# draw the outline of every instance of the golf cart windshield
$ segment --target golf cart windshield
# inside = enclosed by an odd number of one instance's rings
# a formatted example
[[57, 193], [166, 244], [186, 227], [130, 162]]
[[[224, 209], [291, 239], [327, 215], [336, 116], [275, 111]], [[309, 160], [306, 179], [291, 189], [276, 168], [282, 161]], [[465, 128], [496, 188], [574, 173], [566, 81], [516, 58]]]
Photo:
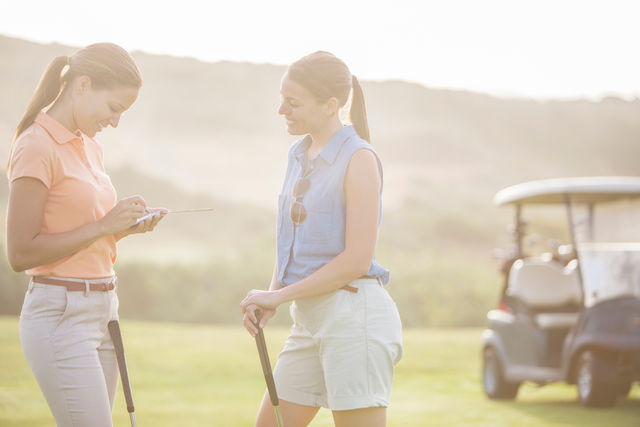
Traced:
[[574, 231], [579, 256], [584, 288], [585, 305], [590, 306], [601, 301], [627, 295], [635, 295], [640, 297], [640, 200], [631, 198], [612, 202], [604, 203], [580, 209], [576, 206], [575, 212]]
[[566, 208], [580, 268], [585, 306], [590, 306], [605, 300], [630, 295], [640, 296], [640, 177], [586, 177], [579, 178], [554, 179], [529, 182], [506, 188], [495, 195], [494, 202], [498, 205], [512, 204], [519, 210], [522, 205], [536, 204], [563, 204]]

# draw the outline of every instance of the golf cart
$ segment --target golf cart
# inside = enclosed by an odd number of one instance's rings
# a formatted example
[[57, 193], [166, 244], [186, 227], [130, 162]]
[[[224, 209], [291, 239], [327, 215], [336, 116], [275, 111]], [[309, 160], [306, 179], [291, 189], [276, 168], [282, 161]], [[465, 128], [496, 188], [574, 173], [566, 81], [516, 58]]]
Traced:
[[[498, 308], [488, 312], [488, 327], [483, 333], [483, 363], [482, 374], [484, 391], [490, 399], [514, 399], [522, 382], [531, 381], [541, 385], [561, 381], [577, 385], [579, 402], [589, 407], [608, 407], [614, 405], [618, 397], [627, 395], [634, 381], [640, 381], [640, 177], [588, 177], [533, 181], [509, 187], [497, 193], [494, 199], [496, 205], [510, 205], [515, 207], [514, 243], [512, 252], [504, 263], [505, 280]], [[534, 256], [523, 253], [526, 224], [521, 217], [524, 205], [560, 206], [566, 210], [570, 243], [557, 246], [552, 251]]]

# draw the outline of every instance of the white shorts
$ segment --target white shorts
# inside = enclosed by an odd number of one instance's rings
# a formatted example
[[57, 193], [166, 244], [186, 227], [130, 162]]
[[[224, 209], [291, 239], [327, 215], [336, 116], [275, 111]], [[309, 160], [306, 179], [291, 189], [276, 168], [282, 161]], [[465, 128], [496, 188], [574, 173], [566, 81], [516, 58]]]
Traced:
[[291, 305], [290, 312], [295, 323], [273, 370], [278, 396], [285, 401], [308, 406], [326, 407], [332, 410], [347, 410], [371, 407], [388, 407], [392, 386], [394, 366], [402, 357], [402, 327], [397, 307], [387, 292], [376, 279], [359, 279], [349, 284], [359, 290], [355, 293], [340, 289], [329, 294], [297, 300]]

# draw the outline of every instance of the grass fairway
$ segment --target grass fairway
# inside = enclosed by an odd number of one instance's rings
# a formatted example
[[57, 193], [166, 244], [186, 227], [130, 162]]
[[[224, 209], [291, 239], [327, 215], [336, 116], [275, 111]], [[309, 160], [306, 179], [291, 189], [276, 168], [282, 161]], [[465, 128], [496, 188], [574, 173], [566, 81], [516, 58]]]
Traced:
[[[121, 322], [136, 407], [136, 418], [140, 426], [251, 426], [265, 386], [254, 341], [241, 327], [126, 321]], [[388, 415], [390, 426], [604, 426], [640, 426], [640, 388], [636, 385], [628, 399], [620, 400], [615, 408], [602, 410], [586, 409], [577, 404], [575, 387], [558, 384], [540, 388], [530, 385], [523, 386], [516, 402], [493, 402], [486, 399], [481, 391], [479, 371], [479, 354], [480, 330], [405, 330], [405, 355], [397, 368], [392, 400]], [[0, 317], [0, 426], [54, 426], [53, 420], [21, 352], [17, 318]], [[288, 330], [267, 328], [266, 337], [273, 364]], [[119, 389], [114, 412], [114, 426], [128, 426], [129, 422], [122, 394]], [[311, 426], [333, 426], [330, 412], [322, 409]]]

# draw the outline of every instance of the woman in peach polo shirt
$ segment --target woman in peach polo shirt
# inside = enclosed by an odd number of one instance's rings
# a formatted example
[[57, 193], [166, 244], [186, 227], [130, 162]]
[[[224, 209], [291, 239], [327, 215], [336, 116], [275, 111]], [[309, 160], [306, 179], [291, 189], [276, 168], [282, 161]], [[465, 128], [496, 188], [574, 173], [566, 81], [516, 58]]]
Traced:
[[[10, 184], [7, 230], [7, 245], [10, 264], [15, 271], [26, 271], [31, 278], [20, 317], [20, 335], [24, 353], [51, 410], [58, 426], [112, 426], [111, 415], [118, 375], [113, 345], [107, 329], [107, 322], [117, 318], [116, 279], [113, 268], [118, 240], [129, 235], [153, 230], [166, 211], [162, 209], [150, 210], [142, 198], [135, 196], [117, 201], [115, 189], [104, 170], [101, 146], [92, 138], [106, 126], [117, 127], [120, 117], [136, 100], [142, 82], [140, 73], [131, 55], [117, 45], [100, 43], [85, 47], [72, 55], [56, 57], [48, 66], [16, 131], [7, 168]], [[160, 215], [135, 224], [139, 217], [156, 210]]]

